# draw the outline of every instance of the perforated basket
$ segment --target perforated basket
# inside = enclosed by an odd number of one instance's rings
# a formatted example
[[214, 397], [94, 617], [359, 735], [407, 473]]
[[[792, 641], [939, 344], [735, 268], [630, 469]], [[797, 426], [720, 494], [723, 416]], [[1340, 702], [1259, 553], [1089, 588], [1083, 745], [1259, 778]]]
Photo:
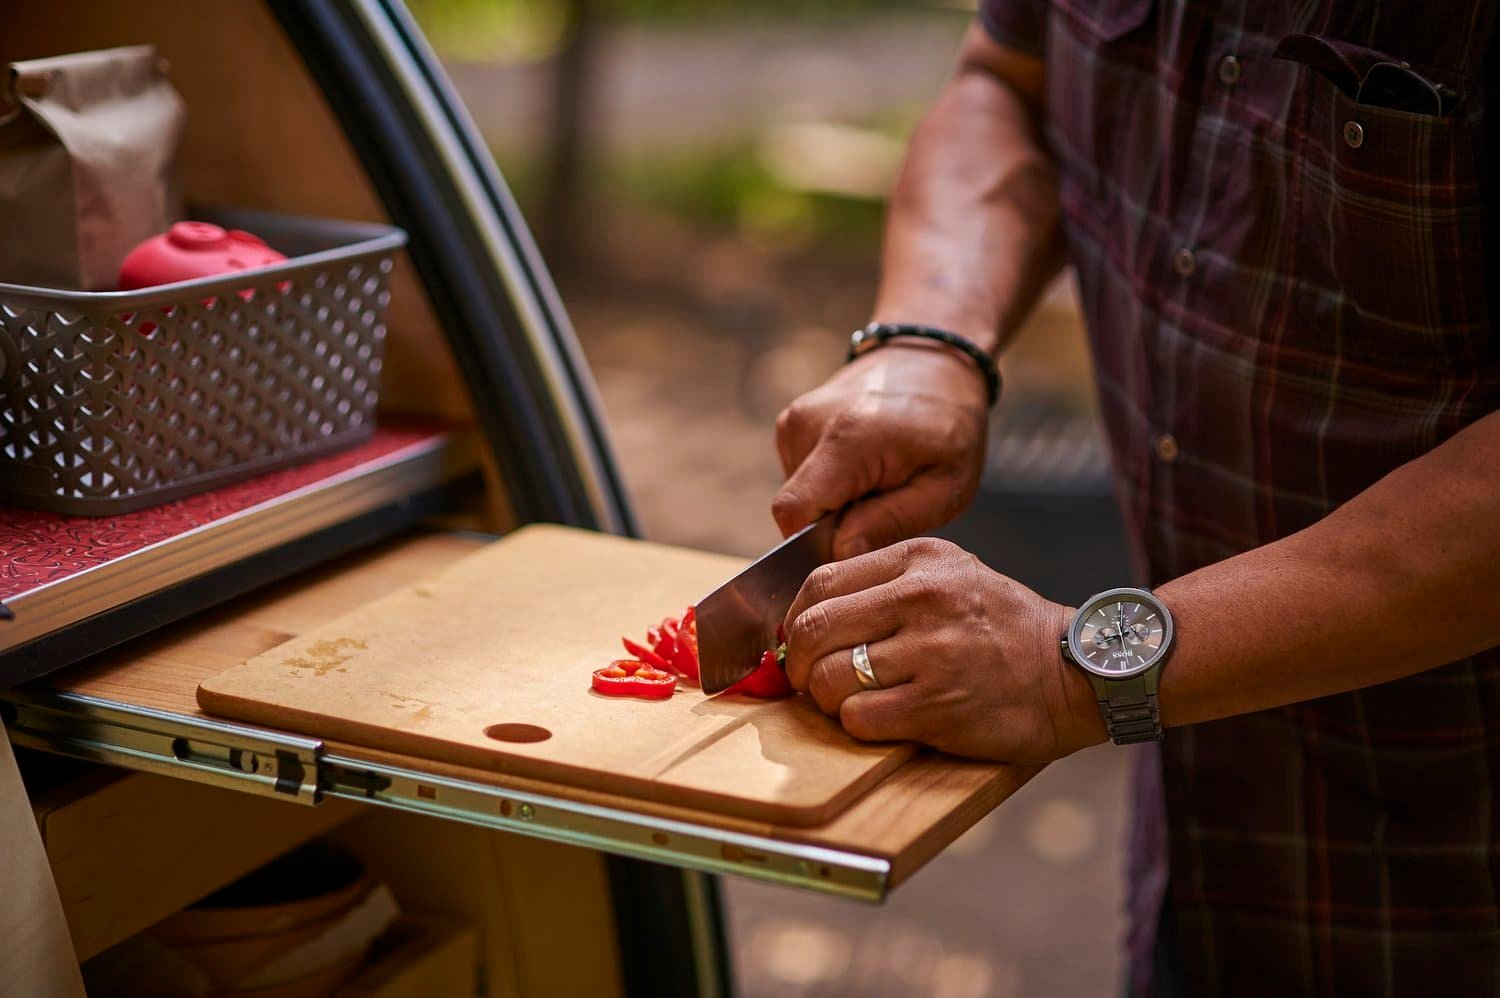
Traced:
[[0, 284], [0, 501], [76, 515], [113, 515], [209, 489], [361, 441], [373, 432], [383, 355], [389, 274], [406, 234], [392, 227], [215, 209], [197, 214], [203, 220], [255, 233], [292, 259], [262, 270], [207, 278], [132, 292], [76, 292]]

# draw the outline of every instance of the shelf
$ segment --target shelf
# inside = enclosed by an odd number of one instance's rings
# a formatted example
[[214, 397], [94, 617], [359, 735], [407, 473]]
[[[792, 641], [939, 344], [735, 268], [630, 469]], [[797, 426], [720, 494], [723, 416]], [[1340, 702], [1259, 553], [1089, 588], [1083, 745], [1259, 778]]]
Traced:
[[[358, 539], [407, 526], [425, 510], [403, 508], [475, 470], [479, 458], [472, 432], [396, 424], [379, 430], [370, 441], [351, 450], [222, 489], [118, 517], [84, 519], [0, 506], [0, 668], [0, 687], [34, 676], [77, 656], [57, 651], [57, 644], [76, 646], [84, 653], [108, 646], [110, 635], [91, 635], [89, 641], [57, 642], [42, 655], [36, 646], [69, 630], [218, 571], [248, 577], [252, 559], [324, 534], [319, 550], [302, 553], [327, 557], [349, 550]], [[158, 604], [133, 628], [117, 629], [113, 640], [152, 628], [200, 607], [216, 587], [196, 585], [194, 593], [179, 593], [180, 612]], [[222, 588], [244, 591], [230, 579]]]

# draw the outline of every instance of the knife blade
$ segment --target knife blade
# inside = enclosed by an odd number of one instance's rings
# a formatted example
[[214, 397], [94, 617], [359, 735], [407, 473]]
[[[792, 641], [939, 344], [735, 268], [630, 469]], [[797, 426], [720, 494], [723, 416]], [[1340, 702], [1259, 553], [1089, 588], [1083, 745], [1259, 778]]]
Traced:
[[832, 548], [836, 527], [836, 516], [829, 514], [791, 536], [699, 602], [696, 611], [701, 686], [705, 693], [719, 693], [755, 670], [764, 651], [777, 647], [777, 630], [805, 580], [815, 568], [832, 560]]

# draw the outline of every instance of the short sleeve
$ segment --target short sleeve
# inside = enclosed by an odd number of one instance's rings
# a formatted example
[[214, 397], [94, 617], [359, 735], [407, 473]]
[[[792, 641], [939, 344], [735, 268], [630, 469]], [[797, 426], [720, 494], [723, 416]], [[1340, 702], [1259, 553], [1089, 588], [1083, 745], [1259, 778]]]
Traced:
[[1044, 53], [1047, 20], [1049, 4], [1048, 0], [981, 0], [979, 15], [980, 22], [990, 36], [1001, 45], [1040, 59]]

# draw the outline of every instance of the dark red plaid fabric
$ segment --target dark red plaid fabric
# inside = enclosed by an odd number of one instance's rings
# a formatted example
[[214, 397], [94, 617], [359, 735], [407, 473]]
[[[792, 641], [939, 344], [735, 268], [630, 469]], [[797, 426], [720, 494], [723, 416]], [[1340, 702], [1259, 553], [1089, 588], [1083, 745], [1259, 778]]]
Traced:
[[[1491, 332], [1484, 243], [1500, 234], [1485, 213], [1496, 162], [1485, 168], [1494, 3], [1220, 2], [985, 0], [981, 20], [1000, 42], [1045, 58], [1048, 68], [1046, 124], [1098, 372], [1101, 403], [1122, 502], [1143, 577], [1153, 585], [1298, 531], [1500, 404], [1500, 345]], [[1292, 707], [1169, 732], [1161, 747], [1160, 795], [1138, 797], [1145, 829], [1164, 796], [1172, 905], [1185, 994], [1500, 994], [1500, 655], [1493, 651], [1403, 681]], [[1148, 954], [1164, 872], [1141, 836], [1132, 867], [1135, 956]], [[1132, 991], [1148, 991], [1146, 975], [1133, 975]]]

